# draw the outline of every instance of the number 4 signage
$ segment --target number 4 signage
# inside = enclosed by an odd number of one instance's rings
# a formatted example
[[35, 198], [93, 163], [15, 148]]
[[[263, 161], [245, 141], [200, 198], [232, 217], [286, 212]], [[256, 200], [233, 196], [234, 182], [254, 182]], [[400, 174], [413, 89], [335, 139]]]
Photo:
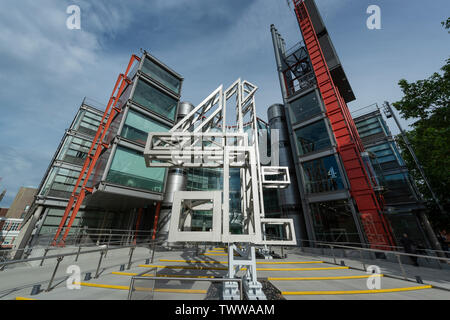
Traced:
[[337, 178], [337, 175], [334, 169], [334, 167], [331, 167], [328, 172], [328, 175], [329, 177], [334, 179]]

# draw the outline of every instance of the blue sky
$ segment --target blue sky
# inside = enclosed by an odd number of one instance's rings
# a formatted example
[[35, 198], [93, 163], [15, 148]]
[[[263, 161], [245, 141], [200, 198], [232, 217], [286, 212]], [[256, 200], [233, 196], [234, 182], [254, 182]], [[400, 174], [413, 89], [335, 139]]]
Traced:
[[[240, 77], [260, 86], [256, 98], [259, 116], [265, 119], [267, 107], [282, 100], [275, 65], [269, 25], [274, 23], [290, 47], [300, 40], [300, 34], [294, 14], [284, 0], [90, 0], [0, 0], [0, 99], [1, 103], [0, 126], [0, 190], [8, 190], [0, 206], [8, 208], [20, 186], [38, 186], [65, 130], [70, 124], [82, 100], [86, 96], [106, 104], [117, 76], [125, 67], [131, 54], [144, 48], [185, 77], [181, 99], [197, 104], [220, 84], [226, 85]], [[450, 15], [450, 3], [446, 0], [420, 1], [414, 0], [316, 0], [324, 20], [356, 96], [357, 100], [349, 104], [351, 110], [377, 102], [400, 100], [402, 94], [396, 82], [402, 78], [412, 81], [427, 77], [443, 65], [450, 52], [449, 35], [439, 23]], [[372, 4], [380, 5], [382, 18], [382, 30], [366, 29], [367, 7]], [[81, 7], [81, 30], [66, 29], [66, 8], [73, 3]]]

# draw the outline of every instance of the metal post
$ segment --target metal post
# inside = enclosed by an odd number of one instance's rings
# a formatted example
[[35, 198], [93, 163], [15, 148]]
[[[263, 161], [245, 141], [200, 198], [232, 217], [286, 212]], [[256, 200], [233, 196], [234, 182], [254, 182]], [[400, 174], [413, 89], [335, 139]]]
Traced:
[[40, 263], [40, 266], [42, 266], [46, 256], [49, 250], [49, 248], [47, 248], [46, 247], [45, 252], [43, 256], [43, 258]]
[[397, 258], [399, 264], [405, 280], [407, 280], [407, 277], [405, 271], [401, 262], [400, 255], [398, 254], [396, 254]]
[[243, 280], [241, 279], [242, 280], [237, 282], [239, 282], [240, 292], [240, 300], [244, 300], [243, 297]]
[[110, 229], [110, 233], [107, 245], [107, 247], [109, 247], [111, 240], [112, 236], [112, 232]]
[[364, 271], [368, 271], [366, 269], [365, 262], [363, 260], [362, 250], [359, 250], [360, 254], [360, 258], [363, 265], [363, 267]]
[[134, 284], [135, 280], [134, 277], [132, 277], [129, 290], [128, 296], [128, 300], [131, 300], [132, 294], [134, 288]]
[[337, 264], [336, 259], [334, 253], [334, 247], [332, 246], [330, 246], [334, 261], [334, 264]]
[[133, 253], [136, 247], [132, 247], [131, 249], [130, 247], [130, 255], [128, 264], [127, 269], [128, 270], [130, 269], [132, 261], [131, 262], [133, 254]]
[[100, 253], [100, 257], [97, 268], [96, 273], [94, 278], [98, 278], [99, 276], [99, 272], [100, 268], [104, 253], [104, 251], [101, 251]]
[[75, 262], [77, 262], [81, 249], [81, 244], [78, 249], [77, 256], [76, 254]]
[[63, 256], [59, 256], [57, 259], [57, 263], [54, 270], [48, 286], [46, 292], [50, 291], [52, 289], [51, 286], [53, 282], [55, 276], [60, 263], [63, 259]]
[[155, 248], [156, 246], [156, 241], [154, 241], [153, 244], [152, 255], [151, 259], [151, 263], [153, 263], [154, 259]]

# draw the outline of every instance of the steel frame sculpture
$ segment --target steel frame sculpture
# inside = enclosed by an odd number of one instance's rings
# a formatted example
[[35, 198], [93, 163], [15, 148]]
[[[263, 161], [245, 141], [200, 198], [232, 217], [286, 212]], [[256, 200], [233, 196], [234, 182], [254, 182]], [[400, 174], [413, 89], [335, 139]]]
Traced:
[[[229, 264], [229, 275], [234, 277], [239, 270], [246, 266], [245, 285], [248, 297], [256, 299], [264, 299], [260, 284], [256, 281], [255, 254], [255, 245], [296, 245], [295, 232], [292, 219], [266, 219], [264, 211], [263, 188], [284, 188], [290, 184], [288, 167], [270, 167], [261, 166], [260, 161], [255, 98], [257, 87], [248, 81], [238, 79], [224, 91], [222, 84], [181, 120], [168, 132], [150, 132], [144, 152], [147, 167], [216, 168], [223, 168], [223, 189], [218, 191], [179, 191], [175, 193], [170, 222], [168, 242], [219, 242], [228, 244]], [[239, 168], [241, 185], [240, 195], [242, 218], [242, 234], [234, 234], [230, 232], [230, 184], [229, 180], [231, 168]], [[208, 230], [194, 231], [189, 227], [195, 210], [203, 211], [207, 210], [212, 211], [212, 226]], [[266, 240], [265, 225], [276, 225], [284, 227], [285, 239]], [[227, 124], [227, 104], [233, 104], [236, 117], [234, 127]], [[237, 297], [235, 283], [226, 283], [224, 297], [229, 299]]]

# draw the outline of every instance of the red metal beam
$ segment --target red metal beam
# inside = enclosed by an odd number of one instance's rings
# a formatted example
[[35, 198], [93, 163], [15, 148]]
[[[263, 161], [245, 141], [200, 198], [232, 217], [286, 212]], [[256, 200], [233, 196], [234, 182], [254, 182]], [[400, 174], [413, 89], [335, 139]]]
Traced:
[[155, 210], [155, 214], [153, 228], [153, 232], [152, 239], [153, 241], [156, 237], [158, 221], [161, 207], [161, 202], [158, 202]]

